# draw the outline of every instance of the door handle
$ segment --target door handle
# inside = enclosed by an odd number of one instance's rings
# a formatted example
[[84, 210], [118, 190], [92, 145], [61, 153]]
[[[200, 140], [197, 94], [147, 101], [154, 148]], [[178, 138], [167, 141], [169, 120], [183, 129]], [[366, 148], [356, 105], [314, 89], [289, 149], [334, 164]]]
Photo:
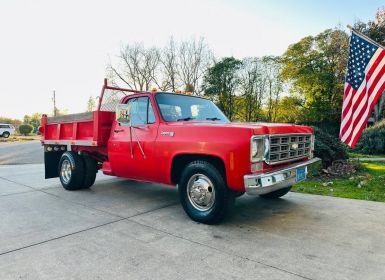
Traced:
[[122, 132], [125, 130], [121, 129], [114, 129], [115, 134], [116, 133]]
[[137, 126], [132, 126], [133, 128], [140, 129], [147, 129], [150, 127], [147, 125], [139, 125]]

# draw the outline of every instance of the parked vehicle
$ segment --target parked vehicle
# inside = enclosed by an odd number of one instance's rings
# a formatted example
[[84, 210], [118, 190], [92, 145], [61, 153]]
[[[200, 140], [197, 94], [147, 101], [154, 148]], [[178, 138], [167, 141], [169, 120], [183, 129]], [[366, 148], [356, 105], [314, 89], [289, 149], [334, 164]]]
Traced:
[[7, 138], [11, 135], [15, 133], [15, 127], [11, 124], [4, 124], [0, 123], [0, 136], [6, 138]]
[[178, 187], [181, 203], [185, 211], [193, 220], [209, 224], [219, 222], [227, 213], [235, 198], [245, 193], [271, 198], [277, 198], [287, 194], [293, 184], [306, 179], [308, 165], [320, 160], [313, 157], [314, 141], [313, 129], [306, 126], [273, 123], [231, 123], [215, 104], [209, 100], [196, 96], [164, 92], [143, 92], [108, 86], [105, 81], [99, 101], [98, 109], [93, 112], [54, 117], [43, 116], [39, 130], [43, 134], [42, 141], [44, 148], [46, 178], [59, 177], [62, 185], [66, 190], [76, 190], [92, 187], [98, 169], [108, 175], [117, 176], [139, 181], [163, 184]]

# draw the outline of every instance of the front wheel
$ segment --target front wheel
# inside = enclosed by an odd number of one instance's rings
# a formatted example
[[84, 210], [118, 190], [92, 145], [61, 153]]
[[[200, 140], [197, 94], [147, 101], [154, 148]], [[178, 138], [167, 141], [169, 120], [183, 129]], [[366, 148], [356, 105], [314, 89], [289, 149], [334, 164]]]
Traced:
[[1, 135], [5, 138], [9, 138], [10, 134], [9, 132], [5, 132]]
[[261, 197], [271, 199], [275, 199], [281, 197], [285, 195], [291, 190], [292, 186], [288, 186], [290, 187], [283, 188], [269, 193], [260, 195]]
[[194, 161], [187, 165], [182, 173], [180, 182], [179, 183], [179, 194], [181, 203], [185, 211], [190, 218], [195, 221], [207, 224], [212, 224], [220, 222], [228, 212], [234, 202], [234, 197], [227, 187], [226, 182], [224, 177], [215, 166], [205, 161]]

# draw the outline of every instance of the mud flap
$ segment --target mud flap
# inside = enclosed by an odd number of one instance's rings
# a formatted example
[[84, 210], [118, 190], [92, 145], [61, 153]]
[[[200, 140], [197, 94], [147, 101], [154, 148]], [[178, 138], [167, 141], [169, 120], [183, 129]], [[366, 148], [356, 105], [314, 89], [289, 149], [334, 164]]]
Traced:
[[52, 151], [50, 152], [44, 152], [45, 173], [45, 179], [54, 178], [59, 177], [59, 170], [58, 172], [59, 165], [58, 167], [60, 159], [63, 153], [63, 151]]

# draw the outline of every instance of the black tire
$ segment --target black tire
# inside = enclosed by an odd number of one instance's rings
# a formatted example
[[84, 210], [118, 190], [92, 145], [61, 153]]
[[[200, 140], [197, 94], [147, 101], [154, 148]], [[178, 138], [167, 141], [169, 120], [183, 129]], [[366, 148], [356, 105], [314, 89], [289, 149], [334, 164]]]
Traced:
[[9, 132], [3, 132], [2, 137], [7, 138], [9, 138], [10, 134]]
[[261, 197], [269, 199], [274, 199], [279, 198], [285, 195], [291, 190], [292, 186], [289, 186], [289, 187], [281, 189], [265, 194], [260, 195]]
[[[83, 188], [84, 179], [85, 177], [84, 166], [84, 162], [80, 156], [73, 152], [65, 152], [61, 157], [59, 164], [59, 177], [62, 185], [64, 189], [69, 190], [78, 190]], [[67, 172], [67, 174], [70, 173], [70, 175], [66, 176], [66, 172], [62, 170], [67, 168], [66, 167], [70, 168], [70, 172]]]
[[[225, 178], [215, 166], [205, 161], [193, 161], [187, 165], [183, 171], [178, 185], [178, 189], [181, 203], [186, 214], [193, 220], [201, 223], [210, 224], [214, 224], [220, 222], [226, 215], [232, 207], [234, 203], [234, 197], [227, 187]], [[203, 178], [206, 180], [209, 179], [210, 185], [212, 184], [211, 192], [214, 193], [212, 201], [210, 208], [204, 209], [196, 209], [200, 206], [195, 206], [192, 197], [193, 195], [188, 195], [189, 181], [198, 178], [195, 182]], [[207, 193], [210, 197], [210, 186]]]
[[83, 158], [85, 170], [84, 180], [83, 184], [83, 188], [90, 188], [94, 183], [96, 178], [96, 174], [98, 170], [96, 160], [86, 155], [82, 157]]

